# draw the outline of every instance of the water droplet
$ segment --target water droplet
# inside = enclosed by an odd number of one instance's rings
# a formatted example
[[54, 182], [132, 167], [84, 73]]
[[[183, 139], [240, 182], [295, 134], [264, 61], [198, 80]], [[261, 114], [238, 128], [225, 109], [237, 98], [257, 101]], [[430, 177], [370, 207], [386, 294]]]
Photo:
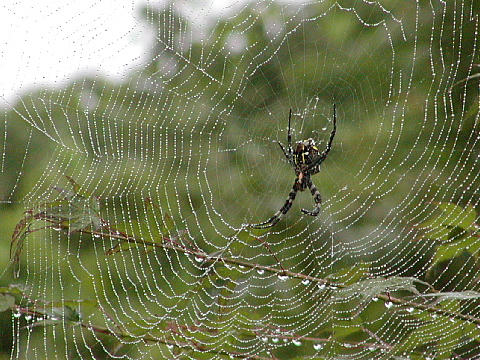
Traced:
[[334, 285], [331, 285], [330, 288], [332, 290], [336, 290], [338, 287]]
[[257, 273], [260, 275], [264, 274], [265, 271], [262, 269], [257, 269]]
[[32, 316], [30, 315], [26, 315], [25, 318], [26, 321], [28, 321], [32, 319]]
[[387, 308], [391, 308], [393, 305], [393, 303], [389, 301], [385, 303], [385, 305]]
[[323, 344], [314, 344], [313, 346], [314, 350], [318, 351], [322, 349], [323, 348]]
[[345, 191], [349, 188], [346, 186], [345, 186], [341, 189], [344, 191]]
[[376, 297], [374, 297], [373, 296], [372, 301], [377, 302], [379, 299]]
[[16, 313], [13, 313], [13, 317], [15, 318], [19, 318], [21, 315], [22, 314], [18, 312], [14, 312]]
[[292, 343], [296, 346], [301, 346], [301, 341], [297, 339], [293, 339], [295, 340], [292, 340]]
[[285, 337], [283, 340], [284, 343], [287, 343], [288, 341], [287, 337], [286, 339]]
[[98, 238], [100, 238], [102, 236], [98, 234], [93, 234], [93, 237]]
[[342, 345], [346, 348], [351, 348], [355, 345], [353, 345], [349, 343], [345, 343]]
[[288, 276], [286, 275], [279, 275], [277, 276], [279, 280], [284, 281], [288, 279]]
[[310, 282], [311, 281], [307, 279], [303, 279], [305, 280], [302, 280], [302, 284], [304, 285], [308, 285]]
[[268, 342], [268, 337], [263, 337], [260, 339], [264, 342]]
[[373, 351], [375, 350], [375, 347], [374, 346], [370, 346], [369, 345], [368, 350]]
[[412, 313], [414, 310], [414, 308], [412, 307], [410, 307], [406, 309], [407, 312]]
[[274, 343], [278, 343], [279, 342], [279, 338], [274, 337], [273, 339], [272, 337], [272, 342]]
[[437, 314], [432, 314], [432, 318], [435, 318], [433, 319], [437, 318]]
[[427, 356], [426, 355], [425, 360], [433, 360], [433, 358], [429, 356]]
[[322, 131], [326, 131], [328, 129], [326, 127], [322, 127]]
[[239, 268], [243, 270], [244, 268], [245, 270], [245, 266], [241, 265], [239, 265]]
[[318, 284], [319, 291], [320, 290], [324, 290], [326, 286], [324, 285], [326, 284]]
[[204, 259], [201, 257], [195, 257], [195, 261], [199, 263], [203, 262]]
[[167, 348], [172, 349], [173, 349], [174, 346], [171, 344], [167, 344]]
[[52, 230], [56, 231], [60, 231], [62, 229], [59, 227], [52, 227]]

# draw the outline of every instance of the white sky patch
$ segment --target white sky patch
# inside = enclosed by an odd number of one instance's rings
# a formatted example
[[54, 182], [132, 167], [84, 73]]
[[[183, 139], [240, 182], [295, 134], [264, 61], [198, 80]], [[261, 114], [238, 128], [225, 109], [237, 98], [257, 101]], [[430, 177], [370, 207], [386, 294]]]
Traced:
[[145, 50], [151, 40], [150, 30], [140, 18], [140, 11], [143, 1], [121, 1], [109, 0], [100, 2], [95, 0], [34, 2], [22, 0], [13, 2], [4, 2], [0, 7], [0, 66], [1, 70], [0, 85], [0, 105], [14, 102], [17, 96], [33, 88], [46, 86], [51, 87], [60, 86], [79, 74], [99, 72], [105, 76], [117, 79], [144, 61]]
[[[108, 77], [111, 81], [118, 80], [145, 62], [154, 37], [151, 27], [141, 17], [141, 9], [146, 6], [161, 10], [165, 4], [165, 0], [150, 1], [146, 0], [52, 0], [40, 2], [25, 0], [13, 1], [6, 1], [0, 4], [0, 107], [12, 105], [22, 94], [35, 88], [52, 87], [60, 87], [72, 79], [85, 74], [97, 74]], [[205, 36], [205, 31], [221, 17], [232, 16], [246, 6], [249, 0], [209, 0], [197, 1], [186, 0], [177, 2], [175, 8], [179, 11], [198, 29], [194, 32], [201, 37]], [[243, 46], [242, 42], [234, 41], [234, 47]]]
[[[35, 88], [63, 86], [67, 82], [86, 73], [99, 74], [113, 80], [120, 79], [145, 61], [153, 38], [152, 30], [141, 17], [140, 12], [142, 7], [146, 6], [161, 9], [166, 1], [133, 0], [129, 1], [109, 0], [54, 0], [39, 2], [20, 0], [13, 2], [4, 2], [0, 6], [0, 107], [12, 105], [20, 95]], [[201, 27], [223, 16], [231, 14], [246, 4], [248, 0], [236, 1], [213, 0], [196, 2], [184, 1], [176, 5], [196, 25]]]

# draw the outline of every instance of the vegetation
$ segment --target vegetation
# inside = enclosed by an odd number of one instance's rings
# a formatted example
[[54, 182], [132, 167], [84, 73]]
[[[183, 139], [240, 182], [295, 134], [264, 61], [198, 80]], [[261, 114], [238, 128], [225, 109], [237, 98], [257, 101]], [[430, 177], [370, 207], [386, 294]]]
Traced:
[[[33, 348], [44, 350], [46, 359], [61, 354], [72, 358], [117, 356], [158, 358], [163, 357], [276, 359], [349, 357], [397, 359], [442, 359], [480, 356], [479, 231], [476, 196], [479, 185], [474, 135], [478, 130], [478, 83], [471, 73], [475, 57], [476, 23], [463, 13], [461, 47], [445, 46], [459, 29], [452, 3], [446, 5], [444, 18], [433, 17], [429, 5], [412, 3], [390, 4], [391, 14], [375, 4], [355, 4], [356, 13], [327, 2], [307, 6], [303, 12], [276, 4], [260, 10], [254, 4], [215, 25], [207, 39], [190, 39], [191, 24], [172, 8], [143, 10], [145, 21], [153, 25], [156, 36], [150, 59], [120, 84], [97, 78], [76, 79], [61, 89], [30, 92], [6, 116], [8, 143], [0, 193], [0, 218], [4, 263], [12, 265], [0, 288], [1, 353], [9, 357], [16, 332]], [[332, 152], [315, 180], [324, 200], [324, 210], [315, 221], [300, 215], [299, 207], [308, 207], [311, 197], [302, 195], [287, 217], [270, 230], [254, 230], [244, 225], [268, 219], [281, 205], [295, 176], [272, 140], [285, 140], [289, 107], [293, 108], [294, 139], [312, 137], [327, 141], [333, 102], [338, 110], [338, 128]], [[228, 44], [239, 37], [249, 47], [240, 51]], [[29, 358], [29, 349], [12, 350], [19, 358]], [[43, 149], [25, 155], [17, 149]], [[12, 329], [11, 315], [18, 320], [19, 329]], [[280, 33], [272, 33], [272, 23], [280, 24]], [[478, 14], [478, 3], [465, 6]], [[422, 21], [414, 21], [418, 9]]]

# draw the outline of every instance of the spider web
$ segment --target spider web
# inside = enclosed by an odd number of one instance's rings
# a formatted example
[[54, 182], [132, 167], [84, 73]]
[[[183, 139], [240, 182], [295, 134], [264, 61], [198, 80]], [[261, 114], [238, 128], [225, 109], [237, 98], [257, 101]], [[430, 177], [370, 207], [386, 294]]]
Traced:
[[[146, 359], [171, 358], [204, 359], [240, 358], [257, 359], [317, 358], [388, 359], [480, 358], [478, 233], [477, 218], [479, 174], [478, 83], [478, 4], [472, 0], [451, 1], [383, 1], [235, 2], [220, 6], [209, 3], [144, 4], [138, 23], [147, 24], [152, 33], [141, 58], [128, 61], [121, 79], [111, 80], [98, 72], [56, 82], [54, 88], [31, 91], [11, 101], [1, 126], [0, 191], [4, 237], [16, 239], [18, 280], [3, 276], [2, 301], [14, 295], [13, 312], [1, 323], [11, 329], [11, 342], [2, 348], [13, 358], [109, 358]], [[247, 225], [267, 220], [282, 206], [296, 176], [275, 141], [287, 142], [288, 109], [292, 109], [293, 142], [312, 137], [324, 147], [332, 130], [333, 103], [337, 111], [337, 131], [332, 151], [313, 180], [324, 199], [318, 217], [302, 216], [300, 209], [314, 206], [310, 192], [299, 192], [290, 212], [270, 230], [253, 230]], [[120, 55], [115, 40], [101, 31], [102, 17], [116, 15], [99, 3], [86, 11], [72, 7], [67, 21], [78, 21], [78, 32]], [[67, 40], [79, 36], [52, 29], [52, 35]]]

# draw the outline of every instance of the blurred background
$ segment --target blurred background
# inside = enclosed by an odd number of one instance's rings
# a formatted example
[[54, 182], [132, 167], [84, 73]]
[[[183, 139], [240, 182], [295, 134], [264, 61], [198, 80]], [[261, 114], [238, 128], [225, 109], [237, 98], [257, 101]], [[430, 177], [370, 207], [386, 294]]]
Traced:
[[[479, 163], [478, 103], [479, 99], [478, 1], [384, 2], [347, 1], [290, 2], [278, 1], [73, 2], [2, 5], [2, 100], [4, 117], [0, 121], [0, 262], [8, 266], [12, 234], [26, 209], [58, 198], [59, 190], [70, 186], [65, 174], [79, 183], [82, 192], [98, 199], [101, 218], [115, 229], [140, 239], [155, 241], [165, 233], [209, 254], [218, 253], [253, 264], [280, 266], [262, 243], [266, 241], [286, 269], [316, 277], [331, 277], [346, 285], [354, 276], [345, 269], [365, 266], [363, 277], [415, 276], [440, 291], [479, 290], [477, 251], [455, 252], [445, 262], [432, 262], [439, 245], [417, 228], [435, 213], [438, 201], [474, 209], [478, 208]], [[366, 323], [341, 325], [356, 330], [344, 335], [336, 326], [343, 311], [354, 311], [354, 305], [347, 302], [344, 310], [326, 311], [311, 286], [242, 268], [235, 273], [215, 271], [215, 278], [206, 284], [202, 263], [179, 252], [131, 247], [107, 256], [116, 239], [46, 230], [27, 236], [21, 257], [19, 279], [13, 279], [8, 267], [0, 285], [21, 284], [26, 299], [41, 299], [44, 308], [73, 307], [86, 322], [130, 334], [130, 338], [102, 335], [84, 328], [63, 325], [30, 327], [24, 318], [12, 321], [12, 312], [0, 313], [0, 358], [180, 358], [221, 358], [229, 354], [273, 358], [335, 358], [339, 353], [354, 358], [391, 358], [399, 348], [425, 359], [416, 346], [402, 347], [414, 327], [404, 315], [397, 317], [371, 304]], [[337, 131], [333, 147], [319, 174], [312, 178], [323, 198], [322, 212], [315, 218], [303, 216], [299, 209], [314, 207], [310, 192], [299, 193], [287, 216], [268, 232], [248, 233], [243, 225], [265, 221], [283, 205], [296, 176], [275, 141], [287, 143], [288, 113], [291, 108], [293, 141], [314, 137], [323, 149], [332, 130], [333, 103], [337, 112]], [[336, 333], [342, 341], [371, 341], [361, 328], [367, 326], [396, 351], [367, 353], [364, 348], [315, 347], [290, 341], [264, 341], [258, 331], [272, 325], [298, 337], [332, 338]], [[473, 359], [478, 342], [441, 345], [441, 325], [429, 350], [447, 359], [455, 351]], [[191, 340], [188, 352], [168, 345], [168, 341], [186, 342]], [[206, 354], [191, 344], [195, 341], [216, 351]], [[192, 331], [192, 326], [215, 329], [216, 333]], [[140, 340], [147, 335], [165, 342]], [[168, 327], [175, 322], [177, 334]]]

